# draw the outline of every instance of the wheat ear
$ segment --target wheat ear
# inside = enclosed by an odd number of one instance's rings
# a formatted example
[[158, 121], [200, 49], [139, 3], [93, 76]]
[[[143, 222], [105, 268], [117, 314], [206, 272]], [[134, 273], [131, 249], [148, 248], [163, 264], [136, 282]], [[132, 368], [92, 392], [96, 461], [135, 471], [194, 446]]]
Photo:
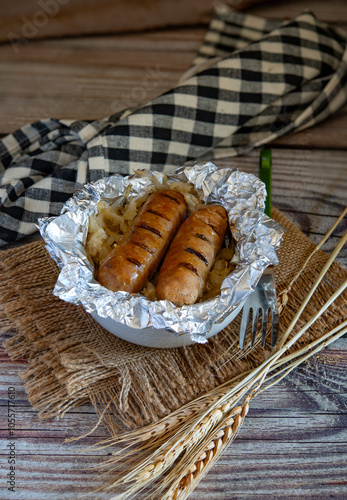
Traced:
[[278, 346], [260, 366], [228, 381], [178, 410], [158, 423], [140, 430], [128, 433], [122, 437], [109, 439], [107, 444], [116, 444], [128, 442], [128, 446], [139, 445], [136, 449], [130, 449], [125, 452], [125, 473], [119, 474], [122, 468], [124, 454], [113, 457], [106, 463], [114, 476], [103, 489], [108, 491], [118, 487], [125, 490], [114, 496], [114, 500], [124, 500], [151, 487], [149, 498], [182, 500], [186, 498], [217, 459], [221, 452], [234, 438], [242, 423], [248, 410], [250, 400], [259, 392], [276, 383], [291, 370], [330, 342], [347, 332], [347, 324], [343, 322], [335, 328], [318, 339], [288, 355], [288, 350], [297, 342], [308, 329], [346, 289], [347, 281], [340, 286], [318, 312], [314, 314], [304, 327], [293, 333], [295, 327], [304, 309], [347, 239], [347, 231], [323, 268], [310, 291], [292, 320]]
[[197, 447], [197, 450], [184, 467], [177, 467], [170, 471], [167, 481], [170, 481], [170, 476], [173, 480], [171, 486], [162, 497], [162, 500], [182, 500], [188, 497], [202, 478], [211, 468], [218, 458], [222, 450], [226, 448], [235, 438], [248, 412], [249, 406], [249, 402], [253, 396], [248, 395], [241, 404], [230, 411], [226, 411], [218, 426], [211, 432], [209, 437]]

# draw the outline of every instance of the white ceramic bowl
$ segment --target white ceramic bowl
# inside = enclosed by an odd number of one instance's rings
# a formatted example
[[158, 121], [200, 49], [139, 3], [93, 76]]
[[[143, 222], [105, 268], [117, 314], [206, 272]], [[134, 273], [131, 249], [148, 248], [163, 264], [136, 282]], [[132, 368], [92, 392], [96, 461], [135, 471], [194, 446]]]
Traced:
[[[164, 329], [149, 328], [139, 329], [133, 328], [116, 321], [111, 318], [104, 318], [94, 313], [92, 316], [98, 323], [108, 331], [120, 338], [129, 342], [147, 347], [160, 348], [173, 348], [186, 346], [194, 344], [188, 333], [177, 336], [175, 334]], [[214, 325], [206, 337], [207, 339], [217, 334], [233, 321], [243, 307], [243, 302], [222, 322]]]

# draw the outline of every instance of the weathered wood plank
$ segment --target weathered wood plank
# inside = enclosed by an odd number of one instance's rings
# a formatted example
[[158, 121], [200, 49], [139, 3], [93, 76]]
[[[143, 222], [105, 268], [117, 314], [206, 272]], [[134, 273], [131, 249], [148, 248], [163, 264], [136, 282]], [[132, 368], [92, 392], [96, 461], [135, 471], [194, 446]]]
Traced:
[[[307, 409], [300, 415], [270, 415], [259, 416], [253, 413], [249, 416], [248, 430], [253, 440], [273, 440], [274, 432], [278, 441], [290, 441], [291, 437], [297, 441], [303, 440], [308, 443], [312, 441], [322, 443], [330, 442], [339, 444], [346, 439], [347, 414], [333, 415], [327, 409], [325, 413], [308, 414]], [[38, 421], [36, 416], [29, 412], [23, 413], [19, 412], [16, 418], [18, 429], [15, 434], [17, 440], [29, 443], [28, 447], [30, 448], [30, 442], [35, 442], [38, 438], [43, 445], [43, 440], [48, 439], [44, 448], [46, 452], [52, 442], [64, 444], [64, 438], [76, 438], [93, 428], [92, 421], [96, 422], [97, 418], [87, 414], [74, 415], [72, 419], [65, 416], [63, 420], [44, 424]], [[102, 440], [108, 435], [101, 429], [94, 433], [92, 441]]]
[[[94, 457], [86, 456], [64, 456], [64, 454], [55, 456], [33, 455], [22, 454], [18, 445], [16, 460], [15, 492], [7, 490], [3, 481], [1, 491], [1, 499], [32, 500], [67, 500], [89, 494], [102, 485], [103, 481], [98, 472], [92, 473], [86, 469], [97, 464], [100, 460]], [[95, 493], [87, 496], [93, 500], [110, 498], [110, 495], [101, 495]], [[5, 477], [8, 472], [8, 468], [1, 467], [2, 477]]]
[[[347, 204], [347, 151], [285, 149], [273, 149], [272, 200], [273, 205], [284, 213], [286, 217], [297, 225], [304, 234], [316, 244], [318, 243], [342, 212]], [[257, 175], [259, 151], [254, 150], [249, 155], [230, 159], [222, 159], [215, 162], [221, 166], [232, 166]], [[347, 227], [347, 222], [345, 218], [322, 249], [330, 253]], [[343, 248], [339, 255], [338, 260], [342, 265], [347, 266], [347, 248]]]
[[[6, 134], [30, 122], [43, 118], [52, 117], [72, 119], [95, 119], [105, 117], [120, 110], [149, 100], [172, 88], [191, 64], [203, 38], [204, 30], [183, 29], [176, 31], [169, 31], [130, 35], [38, 41], [21, 46], [16, 54], [10, 45], [0, 46], [0, 61], [2, 65], [2, 78], [0, 82], [0, 93], [5, 97], [0, 103], [0, 133]], [[313, 128], [278, 139], [275, 145], [306, 148], [346, 148], [347, 116], [346, 108], [335, 116]]]
[[[87, 9], [81, 0], [42, 0], [38, 3], [33, 0], [19, 0], [15, 4], [8, 2], [2, 6], [2, 22], [0, 26], [0, 41], [10, 42], [16, 47], [31, 40], [52, 37], [74, 36], [78, 35], [150, 30], [166, 27], [181, 26], [207, 25], [213, 14], [214, 0], [202, 0], [198, 2], [183, 0], [172, 2], [168, 0], [155, 1], [121, 0], [117, 2], [104, 2], [90, 1]], [[321, 0], [307, 0], [303, 6], [301, 0], [293, 0], [289, 2], [268, 2], [231, 0], [230, 4], [241, 11], [251, 4], [257, 4], [247, 10], [251, 13], [271, 18], [289, 18], [299, 15], [305, 8], [313, 11], [317, 17], [327, 21], [340, 23], [347, 21], [347, 14], [343, 0], [333, 0], [328, 3]]]
[[346, 456], [332, 453], [318, 458], [315, 453], [292, 458], [287, 452], [282, 455], [271, 452], [271, 443], [264, 443], [261, 448], [246, 456], [242, 456], [242, 447], [239, 455], [235, 445], [232, 455], [224, 455], [203, 480], [189, 498], [196, 500], [203, 498], [209, 498], [209, 492], [213, 491], [213, 499], [236, 499], [299, 498], [312, 499], [332, 497], [342, 499], [346, 497], [346, 468], [345, 464]]
[[157, 1], [149, 0], [119, 0], [115, 2], [90, 0], [87, 8], [83, 0], [42, 0], [38, 3], [33, 0], [19, 0], [15, 6], [9, 2], [2, 6], [2, 22], [0, 28], [0, 41], [11, 41], [18, 44], [18, 38], [23, 39], [23, 44], [27, 40], [49, 37], [61, 37], [69, 35], [75, 36], [83, 34], [112, 33], [145, 30], [174, 26], [185, 26], [208, 23], [212, 15], [213, 9], [213, 0], [201, 0], [197, 3], [192, 0], [177, 0], [173, 2], [166, 0]]
[[[192, 53], [185, 57], [181, 52], [170, 59], [165, 53], [153, 54], [139, 52], [129, 58], [130, 53], [122, 53], [119, 65], [111, 61], [114, 57], [110, 51], [108, 64], [103, 67], [78, 62], [72, 65], [65, 64], [64, 59], [57, 56], [53, 62], [33, 62], [29, 59], [25, 62], [2, 62], [3, 77], [0, 82], [0, 92], [6, 98], [1, 101], [0, 110], [0, 132], [8, 133], [27, 123], [43, 118], [52, 117], [71, 119], [96, 119], [105, 117], [143, 101], [147, 101], [166, 91], [176, 84], [182, 73], [190, 66]], [[0, 61], [2, 51], [10, 49], [0, 46]], [[83, 56], [88, 54], [87, 48]]]
[[[273, 168], [272, 201], [274, 206], [283, 212], [286, 217], [297, 225], [300, 229], [313, 243], [318, 244], [321, 239], [330, 228], [347, 204], [347, 151], [316, 150], [304, 149], [273, 148]], [[247, 155], [229, 159], [221, 159], [216, 162], [220, 167], [233, 167], [257, 175], [259, 150], [255, 150]], [[347, 227], [346, 218], [340, 224], [323, 248], [327, 253], [331, 252]], [[347, 248], [344, 246], [336, 260], [347, 268]], [[37, 234], [23, 240], [29, 242], [37, 240], [41, 237]], [[23, 243], [19, 242], [11, 246]]]
[[[332, 494], [336, 498], [344, 498], [347, 492], [347, 484], [343, 478], [346, 473], [346, 410], [340, 417], [340, 422], [322, 407], [320, 414], [313, 414], [303, 402], [300, 386], [295, 393], [285, 380], [253, 400], [249, 414], [235, 442], [226, 451], [190, 497], [196, 499], [209, 498], [213, 491], [213, 498], [223, 499], [228, 498], [274, 498], [298, 495], [303, 498], [321, 498], [322, 492], [327, 497]], [[17, 484], [21, 484], [16, 499], [32, 498], [36, 500], [68, 498], [78, 492], [87, 493], [103, 482], [96, 472], [83, 471], [80, 467], [88, 467], [102, 462], [108, 451], [96, 451], [92, 454], [74, 454], [82, 443], [63, 444], [63, 440], [52, 439], [49, 423], [45, 422], [47, 428], [32, 438], [25, 436], [19, 438], [16, 443], [18, 454]], [[294, 413], [285, 418], [278, 402], [287, 395], [288, 387]], [[2, 453], [1, 464], [6, 474], [6, 453]], [[105, 494], [94, 498], [111, 498]], [[64, 419], [60, 423], [64, 434]], [[89, 438], [83, 441], [83, 446], [89, 442]], [[266, 407], [271, 419], [265, 412]], [[337, 365], [330, 367], [334, 371]], [[294, 415], [299, 409], [299, 416]]]
[[[326, 442], [326, 452], [317, 458], [317, 448], [309, 453], [305, 447], [294, 456], [290, 456], [282, 443], [282, 453], [273, 446], [273, 442], [242, 442], [238, 439], [223, 455], [189, 498], [200, 499], [210, 498], [213, 491], [213, 498], [224, 499], [253, 498], [291, 498], [295, 495], [305, 498], [345, 498], [346, 492], [346, 453], [341, 446], [337, 451]], [[102, 485], [102, 479], [96, 474], [86, 471], [82, 471], [80, 458], [67, 456], [63, 458], [58, 456], [44, 457], [21, 455], [18, 460], [20, 464], [17, 475], [18, 487], [16, 499], [33, 499], [38, 500], [55, 499], [69, 499], [78, 493], [88, 493], [92, 488]], [[96, 463], [91, 461], [91, 457], [83, 456], [83, 466], [87, 467]], [[109, 494], [91, 497], [102, 499], [111, 498]], [[240, 433], [247, 433], [246, 422]]]
[[318, 18], [327, 22], [335, 22], [346, 21], [347, 13], [346, 4], [344, 0], [335, 0], [332, 2], [327, 2], [324, 0], [305, 1], [305, 4], [300, 0], [291, 0], [290, 2], [276, 1], [263, 2], [258, 5], [251, 6], [247, 11], [251, 14], [257, 15], [270, 18], [291, 18], [296, 16], [303, 12], [306, 9], [312, 11]]
[[[233, 445], [229, 447], [190, 497], [194, 500], [223, 499], [306, 498], [347, 498], [347, 476], [346, 385], [345, 381], [347, 338], [337, 343], [291, 373], [286, 379], [253, 400], [246, 421]], [[20, 46], [16, 54], [10, 45], [0, 46], [0, 61], [5, 77], [0, 82], [0, 92], [5, 97], [0, 104], [0, 133], [7, 133], [26, 123], [43, 117], [80, 118], [99, 118], [145, 99], [150, 99], [174, 85], [184, 71], [189, 67], [202, 40], [206, 28], [159, 31], [130, 35], [39, 41]], [[0, 350], [0, 398], [1, 432], [0, 465], [3, 477], [8, 473], [7, 454], [7, 387], [12, 384], [16, 388], [18, 473], [16, 494], [1, 489], [1, 498], [44, 500], [70, 500], [103, 484], [98, 472], [82, 471], [81, 467], [101, 463], [108, 450], [78, 452], [80, 448], [108, 435], [101, 425], [92, 435], [79, 442], [64, 445], [64, 439], [91, 430], [96, 420], [94, 410], [89, 404], [73, 409], [60, 421], [40, 422], [28, 401], [18, 374], [26, 365], [21, 362], [11, 362]], [[312, 129], [279, 139], [274, 143], [273, 204], [298, 225], [312, 241], [317, 242], [346, 205], [347, 180], [346, 155], [347, 112], [346, 108], [334, 117]], [[273, 17], [292, 16], [309, 7], [321, 18], [346, 25], [347, 13], [344, 1], [308, 0], [304, 6], [297, 0], [289, 2], [268, 2], [253, 8], [253, 12]], [[222, 165], [233, 165], [253, 173], [257, 172], [259, 151], [254, 151], [248, 156], [217, 162]], [[347, 226], [345, 221], [324, 248], [330, 251]], [[21, 15], [31, 15], [30, 2], [25, 2]], [[338, 261], [347, 265], [347, 249], [343, 249]], [[110, 499], [112, 495], [88, 495], [92, 499]], [[150, 86], [144, 85], [156, 70]]]
[[[286, 380], [260, 395], [253, 400], [246, 420], [235, 442], [226, 450], [210, 472], [202, 481], [192, 495], [193, 499], [209, 498], [213, 491], [213, 498], [275, 498], [299, 495], [303, 498], [318, 498], [322, 494], [342, 499], [347, 493], [347, 483], [343, 479], [347, 471], [346, 398], [347, 394], [344, 376], [347, 352], [347, 339], [341, 339], [338, 344], [319, 354], [293, 372]], [[92, 466], [103, 461], [111, 450], [89, 450], [84, 453], [83, 448], [107, 436], [107, 432], [101, 425], [93, 435], [73, 443], [65, 444], [64, 439], [90, 429], [95, 423], [95, 416], [92, 409], [85, 406], [69, 411], [61, 421], [39, 422], [36, 414], [28, 403], [18, 408], [16, 432], [17, 471], [18, 499], [52, 500], [70, 498], [78, 492], [87, 493], [103, 483], [96, 471], [84, 471], [80, 468]], [[5, 364], [0, 365], [0, 390], [1, 402], [5, 401], [7, 384], [16, 385], [17, 402], [25, 399], [24, 390], [16, 374], [24, 367], [23, 363], [13, 363], [8, 373]], [[3, 427], [0, 463], [4, 474], [8, 472], [6, 462], [6, 446], [10, 441]], [[110, 495], [99, 495], [91, 498], [108, 499]], [[0, 412], [6, 409], [1, 404]], [[294, 479], [300, 474], [300, 480]]]
[[347, 138], [347, 107], [345, 107], [323, 122], [303, 131], [286, 135], [277, 139], [273, 144], [275, 146], [290, 147], [298, 149], [308, 148], [327, 149], [346, 149], [347, 145], [346, 136]]
[[[272, 425], [274, 435], [270, 438], [260, 436], [260, 430], [257, 434], [255, 430], [266, 423], [266, 420], [254, 417], [254, 409], [251, 409], [247, 421], [243, 425], [237, 438], [222, 455], [229, 456], [235, 453], [245, 456], [262, 453], [263, 447], [268, 448], [265, 453], [269, 455], [275, 454], [282, 455], [288, 454], [289, 447], [291, 456], [299, 458], [303, 455], [317, 455], [326, 456], [332, 454], [346, 453], [346, 440], [344, 435], [331, 440], [328, 433], [316, 441], [312, 439], [306, 439], [306, 435], [299, 436], [291, 434], [286, 436], [286, 422], [279, 419], [276, 425]], [[103, 438], [110, 437], [105, 434], [87, 438], [71, 443], [64, 443], [65, 436], [55, 437], [47, 436], [43, 432], [33, 437], [21, 436], [17, 438], [18, 448], [21, 457], [32, 456], [34, 461], [41, 456], [43, 460], [49, 462], [49, 457], [64, 457], [68, 460], [78, 460], [82, 463], [81, 458], [89, 457], [90, 463], [100, 463], [120, 448], [114, 446], [102, 449], [92, 445], [98, 445]], [[7, 443], [0, 452], [0, 466], [7, 467], [1, 464], [8, 453], [6, 447], [9, 440], [3, 440]], [[306, 421], [309, 428], [310, 422], [306, 414], [306, 419], [294, 420], [293, 427], [295, 422], [297, 427], [301, 429], [302, 423]], [[326, 428], [330, 428], [328, 420]], [[278, 430], [280, 434], [276, 435]], [[234, 451], [230, 449], [235, 447]]]
[[[20, 47], [16, 52], [7, 45], [1, 45], [1, 57], [5, 60], [15, 62], [24, 61], [28, 58], [32, 61], [51, 62], [50, 52], [65, 61], [67, 65], [73, 65], [77, 62], [100, 66], [111, 63], [110, 54], [114, 58], [115, 64], [120, 62], [127, 64], [121, 56], [132, 52], [137, 53], [146, 53], [150, 57], [151, 53], [158, 53], [175, 54], [179, 52], [195, 54], [203, 40], [207, 28], [196, 27], [180, 28], [133, 33], [86, 37], [62, 38], [34, 41]], [[136, 60], [140, 68], [144, 63], [140, 60]]]
[[0, 81], [0, 93], [5, 97], [0, 104], [0, 132], [7, 133], [25, 124], [44, 117], [54, 117], [72, 119], [88, 119], [101, 118], [144, 101], [150, 100], [175, 85], [184, 71], [188, 69], [203, 38], [204, 30], [180, 30], [176, 32], [162, 32], [158, 33], [109, 37], [78, 38], [70, 40], [51, 40], [31, 43], [23, 46], [15, 53], [10, 45], [0, 46], [0, 58], [4, 77]]
[[[291, 404], [286, 403], [284, 407], [280, 408], [280, 403], [283, 399], [283, 395], [279, 397], [278, 390], [273, 393], [272, 398], [266, 398], [263, 402], [267, 407], [259, 408], [260, 401], [252, 402], [251, 424], [250, 431], [253, 439], [272, 439], [273, 429], [279, 429], [276, 433], [278, 439], [288, 439], [289, 434], [301, 440], [303, 435], [306, 441], [325, 442], [326, 436], [326, 429], [331, 425], [336, 433], [340, 432], [344, 433], [347, 423], [347, 414], [342, 407], [346, 400], [346, 391], [341, 395], [329, 390], [329, 383], [327, 381], [325, 387], [329, 392], [329, 396], [323, 397], [318, 393], [305, 392], [304, 396], [300, 393], [299, 397], [292, 391], [285, 389], [286, 398], [290, 395], [289, 399]], [[89, 412], [82, 412], [78, 410], [73, 412], [67, 412], [63, 418], [58, 420], [44, 421], [39, 420], [36, 412], [28, 406], [24, 409], [20, 404], [14, 407], [15, 412], [16, 426], [14, 434], [18, 440], [29, 442], [38, 439], [48, 439], [50, 443], [70, 437], [78, 438], [93, 428], [98, 419], [92, 407]], [[106, 432], [101, 425], [93, 434], [93, 441], [107, 437]], [[329, 398], [334, 401], [334, 405], [341, 407], [337, 412], [334, 408], [334, 415], [332, 415], [333, 408], [329, 411]], [[325, 371], [332, 377], [336, 376], [329, 366]], [[339, 436], [329, 438], [331, 442], [339, 442]], [[6, 417], [6, 405], [3, 410]]]

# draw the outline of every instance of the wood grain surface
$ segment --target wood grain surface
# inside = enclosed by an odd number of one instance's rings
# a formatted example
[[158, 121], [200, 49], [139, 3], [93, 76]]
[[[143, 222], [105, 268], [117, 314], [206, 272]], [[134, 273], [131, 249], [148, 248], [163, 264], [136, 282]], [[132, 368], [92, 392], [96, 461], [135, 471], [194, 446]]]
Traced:
[[[24, 45], [32, 40], [56, 37], [132, 32], [168, 28], [174, 26], [206, 26], [210, 20], [215, 4], [215, 0], [177, 0], [173, 2], [169, 0], [119, 0], [115, 1], [105, 0], [90, 0], [86, 3], [82, 0], [18, 0], [14, 2], [1, 2], [0, 42], [9, 42], [15, 46], [19, 44]], [[313, 11], [320, 19], [324, 19], [330, 22], [341, 23], [347, 19], [346, 6], [344, 0], [334, 0], [334, 7], [324, 0], [307, 0], [304, 5], [301, 0], [293, 0], [286, 2], [279, 0], [268, 1], [262, 0], [230, 0], [225, 2], [239, 10], [247, 10], [253, 14], [271, 18], [290, 18], [299, 14], [305, 9]]]
[[18, 0], [14, 2], [8, 2], [2, 5], [2, 21], [0, 25], [0, 41], [10, 41], [24, 43], [29, 40], [51, 37], [73, 36], [106, 33], [132, 32], [176, 26], [207, 24], [213, 11], [213, 0], [201, 0], [197, 2], [193, 0], [177, 0], [173, 2], [166, 0], [90, 0], [86, 2], [82, 0]]
[[[347, 459], [346, 436], [347, 417], [346, 413], [347, 397], [345, 373], [347, 361], [347, 342], [341, 340], [300, 367], [284, 381], [254, 399], [247, 417], [236, 440], [226, 451], [190, 497], [195, 500], [223, 499], [298, 498], [346, 498], [346, 469]], [[40, 422], [28, 403], [22, 386], [18, 380], [18, 372], [25, 366], [20, 363], [9, 363], [1, 359], [0, 401], [2, 413], [7, 409], [7, 387], [16, 387], [16, 458], [18, 466], [16, 473], [16, 496], [5, 495], [0, 498], [44, 500], [66, 500], [78, 497], [103, 484], [98, 473], [81, 469], [103, 462], [108, 451], [83, 449], [108, 435], [101, 427], [94, 432], [93, 436], [74, 443], [64, 444], [66, 438], [79, 435], [91, 429], [95, 421], [95, 416], [91, 406], [82, 406], [67, 413], [63, 420], [48, 422]], [[11, 441], [3, 435], [0, 454], [2, 478], [8, 473], [6, 445]], [[110, 499], [111, 495], [90, 494], [87, 498], [96, 499]]]
[[[122, 23], [126, 16], [116, 19], [111, 32], [128, 30], [134, 32], [111, 34], [107, 24], [79, 32], [77, 26], [73, 37], [65, 37], [74, 22], [77, 7], [83, 4], [77, 1], [66, 3], [67, 12], [75, 12], [60, 22], [59, 38], [52, 18], [47, 25], [47, 35], [52, 39], [28, 40], [15, 49], [9, 44], [0, 45], [0, 134], [6, 134], [29, 122], [46, 117], [88, 119], [103, 117], [139, 102], [139, 94], [146, 101], [173, 86], [191, 63], [204, 35], [211, 2], [194, 3], [188, 2], [190, 10], [177, 1], [163, 18], [136, 20], [129, 1], [128, 25]], [[236, 440], [225, 452], [190, 497], [195, 500], [272, 499], [347, 499], [347, 387], [346, 380], [347, 358], [347, 339], [343, 338], [292, 372], [286, 379], [253, 400], [246, 420]], [[101, 485], [103, 480], [98, 471], [92, 472], [86, 469], [101, 462], [109, 451], [84, 450], [86, 446], [108, 435], [102, 425], [90, 436], [79, 442], [64, 444], [64, 439], [86, 433], [95, 425], [96, 417], [91, 406], [82, 406], [71, 411], [61, 420], [40, 422], [29, 403], [18, 375], [25, 366], [25, 362], [11, 362], [2, 348], [0, 354], [0, 412], [1, 432], [0, 465], [1, 470], [0, 499], [67, 500], [81, 497]], [[314, 128], [279, 139], [273, 145], [273, 203], [314, 242], [318, 242], [347, 204], [347, 106], [335, 116]], [[293, 0], [286, 2], [262, 2], [250, 8], [250, 12], [276, 18], [292, 17], [306, 8], [313, 10], [320, 19], [347, 26], [347, 9], [345, 0], [308, 0], [304, 3]], [[1, 34], [6, 37], [8, 27], [5, 22], [18, 22], [22, 16], [34, 15], [35, 2], [7, 3]], [[256, 174], [259, 151], [255, 151], [247, 156], [217, 161], [221, 165], [230, 164]], [[9, 471], [9, 446], [15, 437], [16, 451], [16, 492], [8, 491], [6, 482]], [[16, 418], [14, 436], [8, 434], [8, 387], [14, 387]], [[329, 253], [347, 227], [345, 219], [324, 248]], [[347, 267], [347, 248], [343, 248], [338, 261]], [[110, 499], [113, 495], [87, 494], [88, 499]], [[100, 2], [100, 12], [107, 13], [112, 2]], [[1, 332], [3, 340], [13, 333], [4, 326]], [[75, 36], [88, 31], [104, 36]], [[84, 9], [91, 22], [96, 11]], [[158, 22], [150, 26], [144, 22]]]

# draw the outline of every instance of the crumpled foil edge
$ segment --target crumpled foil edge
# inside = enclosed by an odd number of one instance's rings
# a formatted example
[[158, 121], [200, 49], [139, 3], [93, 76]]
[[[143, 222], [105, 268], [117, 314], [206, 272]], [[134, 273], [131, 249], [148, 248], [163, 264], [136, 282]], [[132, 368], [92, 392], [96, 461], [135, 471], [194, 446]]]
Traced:
[[50, 255], [61, 269], [53, 293], [62, 300], [76, 304], [83, 305], [87, 312], [95, 313], [104, 318], [111, 318], [133, 328], [142, 328], [151, 327], [159, 329], [166, 329], [177, 335], [188, 332], [194, 342], [206, 343], [206, 336], [215, 323], [220, 323], [240, 305], [254, 288], [267, 266], [278, 264], [276, 252], [283, 235], [283, 229], [277, 222], [264, 215], [266, 192], [265, 186], [256, 176], [230, 168], [219, 168], [211, 162], [202, 163], [192, 162], [167, 174], [167, 182], [181, 181], [193, 183], [196, 189], [201, 192], [206, 203], [220, 203], [226, 208], [233, 236], [237, 242], [233, 261], [237, 268], [224, 279], [220, 295], [204, 302], [178, 308], [168, 301], [152, 301], [140, 294], [131, 294], [127, 292], [113, 292], [101, 286], [94, 278], [94, 268], [88, 259], [84, 245], [87, 237], [89, 216], [96, 212], [98, 201], [103, 200], [113, 203], [121, 203], [128, 186], [132, 186], [128, 197], [141, 196], [164, 183], [164, 173], [155, 171], [144, 171], [125, 177], [117, 174], [86, 185], [72, 196], [65, 204], [59, 216], [41, 218], [38, 222], [39, 229]]

